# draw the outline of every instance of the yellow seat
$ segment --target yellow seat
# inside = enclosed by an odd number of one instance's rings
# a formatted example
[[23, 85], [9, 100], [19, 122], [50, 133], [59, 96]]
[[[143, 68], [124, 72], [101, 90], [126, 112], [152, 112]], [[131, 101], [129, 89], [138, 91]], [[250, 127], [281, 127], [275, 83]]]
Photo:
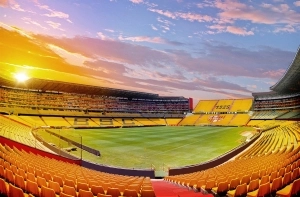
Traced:
[[90, 191], [80, 189], [78, 195], [78, 197], [94, 197], [93, 193]]
[[105, 192], [103, 188], [101, 187], [103, 186], [99, 186], [93, 185], [91, 187], [91, 192], [92, 192], [94, 196], [98, 196], [96, 195], [100, 193], [101, 194], [105, 194]]
[[212, 189], [211, 191], [215, 194], [219, 194], [217, 195], [222, 196], [226, 194], [229, 189], [229, 185], [227, 181], [223, 182], [220, 182], [217, 187], [212, 188]]
[[63, 193], [70, 195], [74, 197], [77, 197], [77, 194], [75, 188], [67, 185], [64, 185], [63, 188]]
[[77, 191], [79, 191], [81, 189], [87, 191], [89, 191], [89, 187], [87, 183], [83, 183], [79, 182], [77, 184]]
[[64, 184], [65, 185], [72, 187], [74, 187], [76, 190], [76, 186], [74, 181], [69, 179], [65, 179]]
[[25, 182], [23, 177], [17, 174], [15, 176], [15, 185], [25, 191]]
[[247, 194], [247, 185], [245, 182], [244, 184], [238, 185], [235, 190], [231, 190], [227, 192], [227, 196], [232, 197], [236, 197], [243, 196]]
[[270, 182], [269, 177], [269, 175], [266, 175], [262, 177], [260, 181], [260, 185], [263, 184], [268, 183], [266, 182]]
[[106, 193], [107, 195], [111, 195], [113, 197], [117, 197], [121, 196], [121, 193], [118, 188], [108, 188], [107, 192]]
[[58, 182], [56, 182], [49, 180], [48, 185], [49, 188], [53, 189], [56, 194], [59, 195], [61, 191], [61, 189]]
[[282, 189], [282, 178], [280, 177], [277, 178], [276, 177], [270, 185], [270, 191], [272, 194], [279, 190], [281, 187]]
[[259, 187], [259, 181], [257, 178], [256, 180], [252, 180], [247, 187], [247, 191], [248, 193], [258, 189]]
[[46, 186], [42, 186], [41, 189], [41, 196], [39, 197], [56, 197], [55, 191], [53, 189], [45, 187]]
[[295, 180], [292, 184], [291, 184], [280, 190], [276, 192], [276, 196], [277, 195], [281, 197], [291, 197], [293, 195], [297, 195], [299, 193], [300, 189], [300, 179]]
[[270, 183], [268, 182], [264, 184], [263, 184], [258, 187], [260, 188], [251, 192], [247, 193], [247, 197], [263, 197], [270, 194]]
[[15, 185], [9, 184], [9, 190], [8, 197], [24, 197], [24, 193], [22, 189], [14, 186]]
[[123, 196], [128, 197], [138, 197], [138, 193], [134, 190], [126, 189], [125, 190], [123, 194]]
[[6, 169], [5, 176], [6, 176], [6, 180], [11, 183], [14, 184], [14, 176], [12, 171], [8, 169]]
[[37, 178], [37, 183], [40, 188], [42, 188], [42, 186], [48, 187], [48, 183], [47, 185], [46, 179], [39, 176]]
[[26, 191], [29, 193], [33, 194], [34, 196], [38, 196], [40, 195], [40, 191], [36, 182], [34, 180], [34, 182], [30, 180], [27, 180], [26, 183]]
[[60, 176], [56, 175], [53, 176], [53, 181], [58, 183], [60, 187], [63, 187], [63, 180]]
[[36, 181], [35, 175], [29, 172], [27, 172], [27, 179], [25, 180], [29, 180], [33, 182], [37, 182]]

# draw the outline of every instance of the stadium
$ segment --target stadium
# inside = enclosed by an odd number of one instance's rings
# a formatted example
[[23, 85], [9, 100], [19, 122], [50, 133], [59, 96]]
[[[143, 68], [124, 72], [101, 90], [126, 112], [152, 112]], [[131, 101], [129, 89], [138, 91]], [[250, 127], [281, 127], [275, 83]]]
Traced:
[[178, 196], [182, 197], [210, 195], [221, 196], [297, 196], [300, 191], [300, 155], [299, 151], [300, 135], [300, 49], [296, 54], [285, 74], [275, 85], [271, 86], [269, 92], [253, 93], [253, 98], [202, 100], [194, 107], [192, 98], [179, 97], [168, 97], [146, 92], [133, 91], [34, 78], [29, 78], [23, 82], [17, 82], [4, 76], [0, 76], [0, 144], [0, 191], [2, 196], [113, 196], [134, 196], [149, 197]]

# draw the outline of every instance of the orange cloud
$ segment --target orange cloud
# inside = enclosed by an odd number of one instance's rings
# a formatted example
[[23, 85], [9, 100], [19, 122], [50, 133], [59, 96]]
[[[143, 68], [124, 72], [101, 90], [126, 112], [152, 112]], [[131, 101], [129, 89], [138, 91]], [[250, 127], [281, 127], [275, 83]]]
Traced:
[[8, 6], [9, 2], [8, 0], [0, 0], [0, 5], [1, 7], [5, 7]]

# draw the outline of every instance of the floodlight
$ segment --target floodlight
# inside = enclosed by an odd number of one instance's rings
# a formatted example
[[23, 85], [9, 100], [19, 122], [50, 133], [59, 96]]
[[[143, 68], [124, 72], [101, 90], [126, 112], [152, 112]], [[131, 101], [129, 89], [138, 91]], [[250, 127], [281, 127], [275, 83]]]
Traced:
[[20, 82], [24, 82], [28, 80], [30, 78], [24, 73], [16, 73], [14, 76], [17, 81]]

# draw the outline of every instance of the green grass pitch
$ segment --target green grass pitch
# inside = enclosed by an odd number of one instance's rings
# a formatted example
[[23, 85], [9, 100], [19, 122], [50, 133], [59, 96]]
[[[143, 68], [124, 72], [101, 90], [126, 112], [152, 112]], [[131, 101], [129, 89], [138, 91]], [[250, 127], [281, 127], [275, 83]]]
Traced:
[[[82, 136], [83, 144], [98, 150], [101, 152], [101, 156], [98, 157], [84, 151], [82, 152], [82, 159], [106, 165], [127, 168], [142, 169], [146, 168], [148, 169], [155, 165], [155, 170], [165, 170], [169, 167], [179, 167], [196, 164], [212, 159], [224, 153], [237, 146], [246, 139], [240, 134], [245, 131], [251, 131], [253, 128], [241, 127], [173, 127], [166, 126], [162, 127], [145, 127], [125, 128], [103, 129], [83, 129], [61, 130], [52, 130], [75, 141], [80, 142], [80, 136]], [[39, 131], [39, 135], [45, 140], [61, 147], [66, 147], [71, 146], [55, 137], [44, 131]], [[78, 150], [71, 153], [80, 156], [81, 152], [79, 148]]]

